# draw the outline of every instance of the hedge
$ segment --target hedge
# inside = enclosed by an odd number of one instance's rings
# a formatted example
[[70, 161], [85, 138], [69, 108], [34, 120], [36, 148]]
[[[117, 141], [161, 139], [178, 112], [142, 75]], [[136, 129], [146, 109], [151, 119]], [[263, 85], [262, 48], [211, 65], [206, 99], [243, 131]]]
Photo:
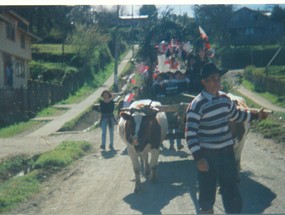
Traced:
[[[265, 67], [269, 62], [272, 58], [278, 49], [280, 47], [276, 46], [270, 46], [266, 47], [258, 46], [243, 46], [239, 47], [225, 47], [217, 51], [217, 55], [221, 61], [221, 67], [225, 68], [226, 69], [240, 69], [245, 67], [249, 65], [254, 65], [257, 67]], [[271, 65], [284, 65], [285, 54], [285, 50], [283, 47], [280, 52], [274, 60]]]

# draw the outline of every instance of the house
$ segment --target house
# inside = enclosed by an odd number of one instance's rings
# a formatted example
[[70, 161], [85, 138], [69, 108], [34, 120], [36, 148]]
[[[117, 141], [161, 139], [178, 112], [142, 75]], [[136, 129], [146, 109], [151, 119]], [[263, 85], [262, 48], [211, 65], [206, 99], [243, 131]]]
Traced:
[[244, 7], [234, 12], [228, 26], [231, 38], [231, 45], [247, 45], [270, 44], [275, 44], [279, 42], [284, 35], [285, 31], [284, 26], [280, 23], [272, 21], [268, 16], [263, 14], [259, 11], [255, 11], [250, 9], [246, 7]]
[[29, 30], [29, 22], [14, 12], [10, 10], [2, 10], [0, 13], [0, 89], [14, 88], [18, 88], [26, 86], [27, 82], [30, 77], [28, 63], [32, 58], [31, 50], [32, 40], [39, 40], [40, 38], [32, 34]]

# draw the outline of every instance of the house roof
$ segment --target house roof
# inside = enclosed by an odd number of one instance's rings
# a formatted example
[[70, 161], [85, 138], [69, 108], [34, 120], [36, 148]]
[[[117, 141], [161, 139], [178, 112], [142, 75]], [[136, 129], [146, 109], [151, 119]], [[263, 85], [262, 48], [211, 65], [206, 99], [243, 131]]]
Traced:
[[[30, 32], [28, 28], [30, 23], [25, 19], [13, 11], [11, 10], [6, 12], [8, 14], [17, 20], [23, 23], [27, 26], [27, 30], [22, 29], [17, 26], [17, 30], [18, 30], [25, 34], [29, 36], [34, 40], [38, 41], [42, 39], [41, 38], [37, 36]], [[1, 18], [4, 22], [11, 23], [11, 21], [2, 14], [0, 14], [0, 20]]]
[[38, 41], [43, 40], [41, 38], [35, 35], [28, 31], [26, 31], [20, 28], [18, 28], [18, 30], [25, 34], [26, 34], [32, 38], [34, 40]]
[[11, 9], [8, 13], [12, 15], [13, 17], [22, 22], [26, 24], [27, 25], [31, 24], [28, 22], [30, 21], [28, 21], [13, 11]]
[[[250, 9], [246, 7], [244, 7], [238, 10], [233, 13], [233, 17], [230, 21], [229, 24], [229, 28], [237, 28], [256, 27], [261, 27], [275, 25], [280, 25], [280, 23], [276, 22], [271, 20], [267, 15], [263, 14], [263, 12]], [[236, 16], [240, 14], [249, 14], [256, 16], [257, 16], [258, 19], [257, 20], [253, 19], [248, 19], [249, 17], [248, 15], [246, 16], [240, 16], [242, 17], [238, 19], [234, 19], [235, 15]]]

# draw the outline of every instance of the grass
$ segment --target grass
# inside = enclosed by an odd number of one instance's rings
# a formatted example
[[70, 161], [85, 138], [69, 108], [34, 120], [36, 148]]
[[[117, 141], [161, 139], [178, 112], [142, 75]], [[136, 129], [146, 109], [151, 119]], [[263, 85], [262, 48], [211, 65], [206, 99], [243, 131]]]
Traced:
[[285, 145], [285, 119], [284, 121], [285, 114], [275, 113], [274, 113], [267, 118], [267, 119], [257, 123], [253, 124], [252, 129], [253, 129], [258, 132], [261, 133], [264, 138], [272, 139], [277, 143]]
[[79, 158], [83, 156], [87, 151], [91, 150], [91, 146], [92, 145], [87, 142], [83, 141], [79, 142], [64, 142], [57, 147], [53, 150], [40, 155], [33, 165], [33, 167], [37, 169], [46, 168], [58, 168], [64, 167], [68, 165]]
[[[265, 120], [258, 122], [252, 122], [252, 124], [251, 129], [259, 133], [265, 138], [271, 139], [275, 141], [276, 143], [285, 145], [285, 113], [281, 113], [277, 112], [276, 113], [270, 114]], [[248, 106], [254, 108], [261, 108], [261, 106], [255, 103], [250, 99], [242, 95], [235, 90], [231, 91], [237, 95], [242, 96], [245, 100]], [[275, 104], [278, 105], [278, 103], [274, 102], [276, 100], [276, 96], [273, 95], [268, 93], [257, 93], [261, 96], [265, 98]], [[253, 89], [253, 85], [249, 82], [247, 81], [243, 81], [243, 85], [248, 89], [252, 90]]]
[[263, 97], [269, 101], [273, 104], [274, 104], [281, 107], [285, 107], [285, 105], [281, 98], [276, 95], [272, 94], [268, 92], [261, 93], [256, 91], [255, 90], [255, 89], [254, 85], [250, 82], [246, 80], [243, 80], [242, 85], [246, 88], [250, 90], [255, 92], [255, 93]]
[[75, 104], [79, 103], [89, 96], [94, 90], [94, 88], [90, 85], [89, 85], [86, 84], [82, 87], [76, 92], [72, 95], [70, 96], [66, 99], [58, 103], [61, 104]]
[[9, 159], [4, 162], [0, 163], [0, 183], [10, 178], [10, 176], [16, 173], [20, 172], [24, 165], [29, 165], [29, 164], [27, 156], [21, 155], [17, 155], [19, 156], [13, 157], [13, 159]]
[[33, 168], [32, 171], [27, 174], [23, 176], [17, 176], [11, 177], [0, 184], [0, 212], [6, 212], [13, 208], [17, 206], [17, 204], [27, 199], [33, 195], [39, 192], [41, 188], [41, 183], [54, 173], [62, 168], [67, 166], [76, 160], [90, 152], [93, 146], [89, 143], [84, 141], [74, 142], [76, 141], [70, 141], [68, 142], [63, 142], [53, 150], [34, 157], [34, 159], [25, 160], [25, 157], [21, 156], [16, 157], [0, 163], [0, 175], [12, 175], [14, 174], [29, 163]]
[[44, 109], [37, 113], [36, 117], [43, 117], [52, 116], [56, 116], [61, 114], [65, 112], [66, 110], [56, 108], [52, 106], [51, 106], [49, 107], [48, 107]]
[[0, 185], [0, 212], [4, 212], [7, 211], [15, 206], [20, 202], [28, 198], [39, 191], [40, 186], [40, 182], [37, 178], [37, 171], [33, 171], [33, 172], [21, 177], [17, 177], [12, 179], [5, 182]]
[[26, 131], [32, 127], [35, 127], [41, 123], [42, 122], [32, 121], [26, 121], [28, 122], [23, 122], [17, 123], [7, 127], [1, 128], [0, 129], [0, 138], [6, 138], [14, 136], [23, 132]]
[[[37, 50], [34, 52], [44, 53], [60, 55], [62, 55], [62, 44], [33, 44], [32, 47], [32, 49]], [[64, 45], [64, 53], [75, 53], [75, 50], [72, 45]]]

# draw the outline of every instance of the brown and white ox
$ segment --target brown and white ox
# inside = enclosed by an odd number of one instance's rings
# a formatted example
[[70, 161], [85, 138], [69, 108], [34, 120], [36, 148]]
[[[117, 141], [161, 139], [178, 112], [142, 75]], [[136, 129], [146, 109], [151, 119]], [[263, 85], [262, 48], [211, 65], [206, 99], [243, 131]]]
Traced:
[[[230, 125], [230, 127], [234, 141], [234, 150], [237, 166], [239, 171], [241, 168], [240, 164], [242, 149], [243, 149], [246, 137], [250, 129], [250, 122], [245, 122], [239, 123], [235, 122], [231, 122]], [[230, 99], [236, 103], [238, 109], [242, 109], [246, 110], [249, 109], [245, 101], [242, 97], [234, 95], [230, 93], [227, 94], [227, 95]]]
[[[127, 150], [130, 157], [135, 175], [135, 188], [134, 192], [136, 193], [141, 191], [141, 182], [140, 177], [141, 167], [143, 167], [145, 176], [149, 176], [150, 180], [154, 181], [156, 178], [156, 168], [158, 163], [158, 159], [160, 152], [160, 146], [166, 135], [168, 128], [168, 124], [165, 112], [160, 112], [154, 106], [161, 106], [161, 103], [147, 99], [143, 100], [139, 100], [132, 103], [131, 106], [121, 112], [120, 115], [121, 117], [118, 125], [119, 133], [121, 137], [127, 145]], [[150, 153], [151, 157], [149, 161], [148, 157]]]

